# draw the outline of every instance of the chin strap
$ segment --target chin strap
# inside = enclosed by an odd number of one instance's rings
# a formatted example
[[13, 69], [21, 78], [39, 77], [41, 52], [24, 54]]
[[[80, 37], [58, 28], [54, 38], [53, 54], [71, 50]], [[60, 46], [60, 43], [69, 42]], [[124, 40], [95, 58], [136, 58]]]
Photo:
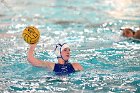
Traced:
[[57, 57], [57, 59], [62, 58], [64, 61], [64, 64], [68, 63], [68, 60], [64, 60], [63, 57], [61, 56], [62, 57]]

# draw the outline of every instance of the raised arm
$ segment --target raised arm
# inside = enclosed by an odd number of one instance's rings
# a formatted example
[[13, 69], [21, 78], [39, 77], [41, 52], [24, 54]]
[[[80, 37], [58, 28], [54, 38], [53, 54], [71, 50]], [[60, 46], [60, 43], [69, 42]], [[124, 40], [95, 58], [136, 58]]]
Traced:
[[37, 44], [31, 44], [29, 49], [28, 52], [27, 58], [29, 62], [30, 63], [34, 66], [41, 67], [46, 67], [50, 69], [51, 70], [55, 69], [54, 68], [55, 63], [50, 62], [46, 61], [42, 61], [34, 57], [34, 52], [36, 45]]

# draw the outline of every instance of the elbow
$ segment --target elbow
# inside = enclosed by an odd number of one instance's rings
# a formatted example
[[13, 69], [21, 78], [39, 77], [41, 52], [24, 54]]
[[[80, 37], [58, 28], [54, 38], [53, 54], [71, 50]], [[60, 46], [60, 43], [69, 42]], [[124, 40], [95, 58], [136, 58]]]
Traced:
[[33, 59], [32, 57], [28, 56], [27, 59], [28, 62], [32, 63]]
[[27, 61], [31, 63], [31, 60], [28, 56]]
[[34, 62], [33, 58], [28, 57], [27, 60], [31, 65], [36, 66], [36, 64]]
[[41, 67], [41, 64], [33, 57], [28, 57], [27, 59], [29, 63], [33, 66], [37, 67]]
[[32, 59], [28, 57], [27, 60], [27, 61], [33, 65], [32, 62], [33, 64], [33, 60]]

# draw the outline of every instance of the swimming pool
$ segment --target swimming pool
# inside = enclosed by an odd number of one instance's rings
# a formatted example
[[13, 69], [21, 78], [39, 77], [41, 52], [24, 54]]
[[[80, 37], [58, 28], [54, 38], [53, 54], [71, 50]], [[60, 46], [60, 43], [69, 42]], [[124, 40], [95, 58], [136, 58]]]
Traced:
[[[24, 1], [26, 0], [15, 1], [5, 0], [1, 0], [0, 7], [1, 10], [0, 15], [0, 92], [5, 93], [31, 92], [48, 93], [52, 92], [81, 93], [136, 93], [140, 93], [140, 42], [126, 39], [121, 37], [121, 32], [119, 29], [122, 27], [130, 27], [137, 30], [140, 26], [140, 16], [139, 8], [140, 10], [139, 0], [106, 0], [102, 1], [96, 0], [50, 0], [41, 0], [40, 2], [36, 0], [32, 0]], [[27, 50], [29, 46], [25, 43], [21, 37], [22, 32], [24, 28], [29, 25], [34, 25], [40, 29], [41, 34], [41, 38], [36, 50], [36, 57], [43, 60], [47, 60], [56, 62], [55, 54], [54, 56], [53, 51], [56, 43], [61, 42], [65, 42], [70, 44], [71, 48], [71, 62], [77, 62], [81, 63], [84, 68], [84, 71], [74, 73], [69, 76], [65, 76], [61, 77], [55, 75], [47, 69], [34, 67], [29, 64], [27, 60]]]

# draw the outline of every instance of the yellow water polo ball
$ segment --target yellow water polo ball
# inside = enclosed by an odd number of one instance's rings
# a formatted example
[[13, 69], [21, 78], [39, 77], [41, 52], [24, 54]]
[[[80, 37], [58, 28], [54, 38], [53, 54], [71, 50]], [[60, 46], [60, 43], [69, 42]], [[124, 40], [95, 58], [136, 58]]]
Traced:
[[26, 27], [23, 31], [22, 36], [27, 43], [30, 44], [34, 44], [38, 42], [40, 37], [40, 33], [38, 29], [36, 27], [32, 26], [30, 26]]

